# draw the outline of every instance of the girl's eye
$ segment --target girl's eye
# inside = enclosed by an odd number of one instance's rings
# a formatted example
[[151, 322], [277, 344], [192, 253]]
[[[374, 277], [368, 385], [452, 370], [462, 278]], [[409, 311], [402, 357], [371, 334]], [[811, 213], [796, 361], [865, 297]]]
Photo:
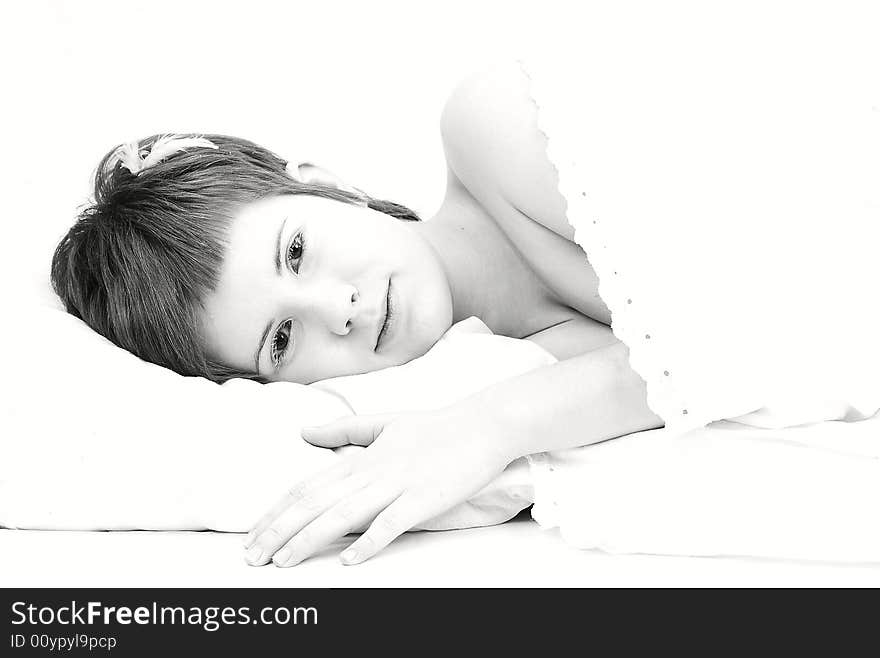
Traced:
[[277, 368], [280, 364], [290, 344], [292, 321], [287, 319], [278, 329], [275, 334], [272, 341], [270, 356], [273, 366]]
[[289, 246], [287, 252], [287, 262], [293, 271], [298, 273], [304, 251], [305, 245], [304, 237], [302, 232], [298, 232], [294, 237]]

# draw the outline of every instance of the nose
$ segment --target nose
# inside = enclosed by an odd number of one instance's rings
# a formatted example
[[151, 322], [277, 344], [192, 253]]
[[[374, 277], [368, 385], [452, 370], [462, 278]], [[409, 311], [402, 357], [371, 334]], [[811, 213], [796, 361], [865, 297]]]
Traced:
[[358, 310], [359, 292], [353, 285], [332, 279], [311, 280], [304, 288], [304, 300], [307, 312], [324, 325], [333, 333], [342, 336], [348, 335], [352, 330]]

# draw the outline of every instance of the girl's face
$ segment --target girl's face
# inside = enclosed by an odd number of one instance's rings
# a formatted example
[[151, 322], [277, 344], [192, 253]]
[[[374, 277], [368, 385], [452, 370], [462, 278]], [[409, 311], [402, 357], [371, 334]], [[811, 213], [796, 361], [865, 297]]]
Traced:
[[244, 207], [230, 224], [227, 249], [216, 290], [206, 297], [201, 321], [208, 355], [215, 361], [245, 371], [255, 371], [268, 380], [307, 383], [338, 376], [362, 373], [404, 363], [426, 353], [452, 323], [452, 301], [449, 283], [437, 255], [417, 229], [418, 223], [402, 221], [365, 207], [304, 194], [271, 197]]

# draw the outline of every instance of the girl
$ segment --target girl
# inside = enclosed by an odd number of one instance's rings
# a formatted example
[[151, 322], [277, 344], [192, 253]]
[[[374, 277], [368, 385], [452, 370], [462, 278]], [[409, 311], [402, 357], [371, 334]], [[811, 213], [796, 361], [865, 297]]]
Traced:
[[455, 90], [442, 113], [441, 128], [448, 167], [447, 195], [434, 217], [423, 222], [404, 206], [372, 198], [310, 163], [293, 168], [267, 150], [244, 140], [216, 135], [156, 136], [112, 150], [97, 168], [94, 205], [86, 209], [55, 251], [52, 281], [68, 310], [123, 348], [180, 373], [222, 381], [231, 377], [306, 383], [398, 365], [424, 354], [453, 323], [475, 314], [497, 334], [532, 340], [554, 354], [561, 362], [496, 385], [443, 411], [386, 417], [354, 417], [303, 433], [306, 440], [326, 448], [350, 443], [370, 446], [292, 489], [255, 527], [246, 540], [250, 564], [294, 565], [349, 531], [367, 530], [342, 556], [347, 564], [365, 561], [406, 530], [447, 510], [482, 489], [514, 459], [532, 453], [587, 444], [664, 425], [646, 404], [645, 382], [629, 367], [627, 347], [610, 333], [610, 314], [597, 291], [598, 280], [569, 223], [522, 70], [516, 65], [469, 77]]

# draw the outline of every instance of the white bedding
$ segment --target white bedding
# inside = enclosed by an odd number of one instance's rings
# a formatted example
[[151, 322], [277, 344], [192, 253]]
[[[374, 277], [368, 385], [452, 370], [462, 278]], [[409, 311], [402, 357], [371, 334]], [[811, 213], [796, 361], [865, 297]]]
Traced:
[[544, 528], [559, 527], [566, 542], [581, 548], [596, 548], [615, 553], [647, 553], [673, 555], [745, 555], [766, 557], [880, 563], [880, 525], [876, 522], [880, 488], [880, 415], [858, 422], [830, 421], [780, 429], [754, 427], [724, 420], [679, 436], [657, 430], [641, 432], [593, 446], [530, 456], [535, 496], [534, 515]]
[[[633, 12], [625, 3], [608, 3], [573, 25], [578, 34], [559, 50], [535, 49], [522, 59], [551, 161], [555, 163], [570, 222], [599, 279], [599, 293], [611, 312], [614, 335], [629, 346], [629, 362], [647, 384], [648, 403], [666, 427], [593, 447], [533, 459], [538, 519], [577, 546], [618, 551], [700, 555], [739, 554], [880, 562], [880, 529], [874, 520], [880, 495], [880, 418], [880, 315], [877, 288], [880, 277], [880, 43], [860, 7], [808, 6], [796, 13], [772, 3], [723, 9], [690, 3], [654, 3]], [[719, 421], [735, 419], [752, 427]]]
[[374, 559], [356, 567], [343, 566], [337, 559], [342, 543], [291, 569], [248, 567], [244, 562], [240, 535], [209, 532], [134, 532], [0, 531], [0, 582], [3, 586], [180, 587], [449, 587], [475, 586], [522, 587], [766, 586], [880, 586], [880, 567], [735, 558], [697, 558], [644, 555], [611, 555], [597, 551], [577, 550], [560, 541], [557, 531], [543, 531], [524, 514], [500, 526], [455, 531], [407, 533]]
[[717, 8], [714, 3], [648, 3], [635, 12], [625, 3], [608, 3], [576, 24], [580, 37], [565, 54], [537, 52], [523, 58], [550, 160], [555, 164], [568, 218], [599, 279], [598, 291], [612, 315], [612, 331], [628, 346], [630, 363], [647, 384], [648, 403], [670, 432], [683, 432], [765, 407], [796, 409], [795, 423], [814, 416], [814, 404], [845, 403], [849, 418], [865, 418], [880, 410], [880, 258], [880, 47], [875, 22], [853, 5], [805, 4], [796, 11], [771, 3]]
[[[322, 382], [312, 387], [234, 381], [219, 388], [206, 382], [182, 381], [181, 395], [197, 395], [196, 425], [188, 425], [192, 404], [182, 399], [177, 418], [183, 428], [166, 415], [132, 424], [127, 419], [139, 409], [121, 395], [111, 414], [70, 422], [83, 408], [83, 398], [55, 392], [58, 417], [8, 414], [4, 461], [0, 465], [0, 525], [20, 528], [154, 530], [208, 529], [242, 532], [287, 486], [334, 459], [332, 452], [306, 445], [298, 436], [298, 424], [322, 422], [347, 412], [370, 413], [441, 406], [490, 383], [554, 361], [552, 357], [532, 343], [492, 335], [481, 321], [474, 318], [456, 325], [426, 356], [398, 368]], [[644, 432], [601, 444], [517, 460], [493, 483], [468, 502], [421, 526], [432, 530], [500, 524], [534, 501], [534, 516], [544, 528], [560, 527], [562, 537], [576, 547], [622, 553], [653, 553], [675, 555], [739, 555], [880, 563], [880, 528], [871, 522], [880, 496], [880, 417], [850, 423], [849, 406], [800, 407], [785, 413], [764, 411], [683, 434], [659, 430]], [[256, 432], [242, 417], [277, 404], [291, 409], [280, 430]], [[206, 433], [197, 418], [224, 402], [223, 433]], [[137, 362], [146, 379], [156, 376], [176, 387], [177, 375]], [[134, 358], [100, 341], [96, 351], [128, 361]], [[796, 419], [827, 420], [800, 427], [784, 427]], [[97, 379], [96, 390], [110, 390]], [[39, 398], [19, 402], [39, 404]]]
[[[27, 529], [74, 530], [192, 530], [247, 531], [287, 488], [334, 462], [338, 452], [364, 449], [350, 445], [334, 451], [309, 445], [300, 436], [300, 427], [326, 423], [349, 414], [412, 411], [442, 407], [498, 381], [556, 361], [554, 357], [534, 343], [495, 335], [477, 317], [457, 322], [424, 356], [400, 366], [354, 376], [334, 378], [308, 386], [284, 382], [263, 385], [238, 378], [220, 386], [199, 378], [186, 378], [138, 359], [106, 341], [63, 311], [42, 307], [27, 307], [20, 324], [36, 343], [49, 342], [63, 333], [66, 348], [52, 357], [58, 367], [76, 377], [46, 378], [42, 371], [29, 371], [21, 377], [16, 391], [0, 398], [0, 526]], [[472, 498], [418, 527], [436, 529], [473, 527], [505, 522], [530, 503], [526, 464], [521, 459]], [[43, 412], [48, 399], [52, 413]]]

